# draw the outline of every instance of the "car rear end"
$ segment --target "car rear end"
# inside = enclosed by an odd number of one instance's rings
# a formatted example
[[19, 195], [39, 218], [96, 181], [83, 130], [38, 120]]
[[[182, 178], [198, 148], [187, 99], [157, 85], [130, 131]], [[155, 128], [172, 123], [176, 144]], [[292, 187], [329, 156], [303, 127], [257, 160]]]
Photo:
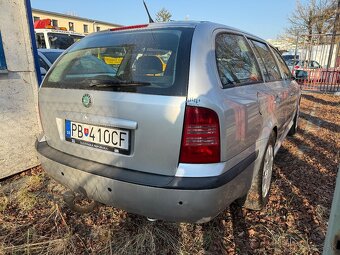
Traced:
[[[225, 208], [226, 204], [236, 198], [233, 194], [238, 189], [237, 184], [243, 177], [234, 178], [229, 172], [218, 176], [207, 176], [206, 171], [223, 173], [225, 166], [221, 159], [220, 122], [217, 112], [207, 107], [188, 105], [188, 90], [192, 41], [196, 24], [182, 26], [146, 25], [115, 29], [111, 31], [98, 33], [88, 36], [73, 46], [62, 56], [48, 73], [39, 92], [39, 103], [40, 115], [44, 133], [38, 140], [37, 147], [42, 165], [46, 172], [59, 182], [76, 192], [80, 192], [94, 200], [152, 218], [174, 221], [199, 222], [208, 221]], [[194, 177], [184, 174], [195, 172]]]

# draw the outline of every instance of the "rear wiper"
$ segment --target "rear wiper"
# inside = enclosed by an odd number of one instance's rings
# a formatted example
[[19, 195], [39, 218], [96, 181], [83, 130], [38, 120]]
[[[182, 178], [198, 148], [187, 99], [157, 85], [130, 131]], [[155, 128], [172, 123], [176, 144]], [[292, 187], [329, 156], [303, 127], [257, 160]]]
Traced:
[[148, 82], [133, 81], [131, 80], [124, 81], [126, 80], [93, 80], [90, 84], [89, 86], [92, 87], [121, 87], [140, 86], [148, 86], [152, 84]]

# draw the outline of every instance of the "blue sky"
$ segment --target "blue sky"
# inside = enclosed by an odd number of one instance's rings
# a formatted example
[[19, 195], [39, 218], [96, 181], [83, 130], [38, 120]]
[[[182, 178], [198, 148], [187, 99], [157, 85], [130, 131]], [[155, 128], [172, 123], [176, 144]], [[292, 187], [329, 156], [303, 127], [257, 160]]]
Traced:
[[[146, 0], [150, 13], [154, 16], [163, 7], [172, 12], [172, 20], [183, 20], [187, 18], [191, 20], [206, 20], [224, 24], [238, 28], [254, 34], [265, 39], [273, 39], [283, 32], [288, 25], [287, 19], [289, 15], [295, 8], [296, 0], [204, 0]], [[141, 0], [97, 0], [93, 1], [87, 0], [60, 0], [56, 1], [44, 0], [31, 0], [31, 4], [33, 8], [41, 9], [63, 13], [74, 13], [78, 16], [110, 22], [118, 24], [127, 25], [146, 23], [148, 20]]]

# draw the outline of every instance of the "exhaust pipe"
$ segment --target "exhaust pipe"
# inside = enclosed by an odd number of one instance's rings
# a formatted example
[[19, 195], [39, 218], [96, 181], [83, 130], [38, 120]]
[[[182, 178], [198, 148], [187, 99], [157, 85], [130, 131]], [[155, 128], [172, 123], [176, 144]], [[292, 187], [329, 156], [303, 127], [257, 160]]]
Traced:
[[89, 200], [86, 195], [80, 194], [76, 194], [72, 191], [66, 191], [63, 195], [63, 199], [70, 209], [78, 213], [89, 213], [93, 211], [98, 205], [98, 202], [94, 201], [95, 200], [90, 200], [90, 202], [83, 205], [80, 205], [80, 202], [85, 200], [85, 199]]

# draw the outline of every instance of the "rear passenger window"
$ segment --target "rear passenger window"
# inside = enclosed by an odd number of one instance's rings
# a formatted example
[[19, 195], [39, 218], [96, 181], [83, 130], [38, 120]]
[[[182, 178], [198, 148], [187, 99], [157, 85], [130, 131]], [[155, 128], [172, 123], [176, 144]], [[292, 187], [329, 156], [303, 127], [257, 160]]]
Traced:
[[274, 58], [267, 45], [263, 43], [256, 41], [252, 41], [254, 47], [254, 51], [258, 54], [260, 59], [259, 58], [260, 65], [263, 71], [266, 81], [271, 81], [280, 80], [281, 76], [277, 65]]
[[274, 53], [278, 61], [279, 66], [282, 72], [284, 80], [285, 79], [289, 79], [291, 78], [291, 74], [288, 67], [287, 66], [281, 55], [278, 51], [272, 48], [272, 50]]
[[239, 35], [231, 34], [219, 34], [216, 38], [216, 58], [217, 66], [219, 74], [222, 84], [224, 88], [237, 86], [242, 84], [258, 82], [262, 80], [258, 67], [257, 67], [255, 58], [246, 40], [243, 36]]

